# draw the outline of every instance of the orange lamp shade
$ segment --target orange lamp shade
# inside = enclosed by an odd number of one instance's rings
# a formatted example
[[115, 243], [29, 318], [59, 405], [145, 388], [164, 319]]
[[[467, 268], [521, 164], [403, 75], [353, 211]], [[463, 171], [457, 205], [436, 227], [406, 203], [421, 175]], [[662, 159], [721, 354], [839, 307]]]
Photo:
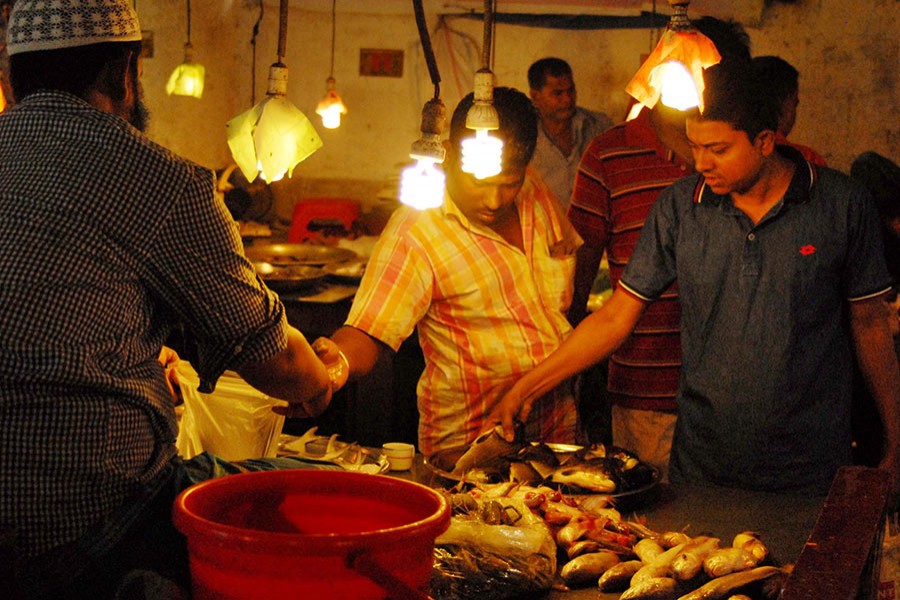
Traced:
[[[695, 88], [691, 92], [696, 94], [696, 104], [702, 111], [703, 69], [718, 63], [722, 58], [711, 40], [695, 29], [681, 30], [666, 29], [655, 48], [625, 88], [626, 92], [648, 108], [653, 108], [664, 94], [664, 82], [667, 64], [674, 62], [682, 64]], [[683, 109], [689, 106], [673, 106]]]

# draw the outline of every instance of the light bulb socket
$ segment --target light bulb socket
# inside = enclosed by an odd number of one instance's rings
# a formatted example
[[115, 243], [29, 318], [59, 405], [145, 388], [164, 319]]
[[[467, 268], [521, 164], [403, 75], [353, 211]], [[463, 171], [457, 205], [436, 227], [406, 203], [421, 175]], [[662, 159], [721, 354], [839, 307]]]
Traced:
[[670, 0], [670, 6], [674, 9], [666, 28], [676, 32], [682, 32], [696, 30], [689, 18], [687, 14], [690, 2], [682, 0]]
[[193, 63], [193, 47], [191, 43], [187, 42], [184, 46], [184, 63], [189, 63], [187, 64]]
[[442, 163], [445, 157], [445, 148], [438, 134], [425, 134], [423, 137], [413, 143], [410, 150], [410, 157], [417, 160], [424, 159], [430, 159], [437, 163]]
[[267, 96], [285, 96], [287, 91], [288, 71], [287, 67], [281, 63], [275, 63], [270, 66], [268, 79]]
[[327, 78], [326, 83], [326, 88], [327, 92], [334, 92], [336, 89], [336, 82], [335, 78], [331, 76]]
[[474, 97], [475, 102], [492, 102], [493, 98], [494, 76], [492, 72], [488, 69], [481, 69], [475, 73], [473, 85]]
[[446, 109], [444, 104], [440, 98], [432, 98], [423, 106], [421, 125], [420, 131], [424, 134], [433, 134], [440, 136], [444, 129], [446, 122]]

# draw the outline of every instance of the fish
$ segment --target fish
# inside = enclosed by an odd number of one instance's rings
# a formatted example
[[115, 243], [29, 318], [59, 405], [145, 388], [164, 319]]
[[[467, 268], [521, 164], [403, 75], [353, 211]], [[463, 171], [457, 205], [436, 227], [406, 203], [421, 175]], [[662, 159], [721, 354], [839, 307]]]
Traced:
[[633, 549], [634, 554], [644, 563], [649, 563], [658, 556], [662, 554], [665, 550], [655, 539], [645, 538], [634, 544]]
[[649, 562], [645, 561], [643, 567], [632, 576], [631, 585], [633, 587], [643, 582], [651, 579], [669, 576], [672, 561], [682, 552], [686, 544], [680, 544], [654, 557]]
[[670, 548], [681, 543], [688, 543], [692, 541], [692, 538], [684, 532], [668, 531], [670, 532], [665, 532], [660, 535], [659, 540], [660, 544], [665, 548]]
[[679, 581], [688, 581], [698, 575], [703, 569], [703, 560], [714, 551], [719, 549], [720, 540], [716, 538], [704, 536], [698, 536], [685, 545], [683, 551], [677, 556], [673, 560], [670, 567], [672, 576]]
[[755, 557], [743, 548], [727, 547], [715, 551], [710, 554], [704, 559], [703, 564], [704, 571], [712, 578], [720, 577], [738, 571], [744, 571], [756, 567], [758, 562]]
[[555, 452], [546, 444], [541, 443], [528, 445], [521, 449], [517, 456], [517, 460], [528, 465], [538, 473], [541, 479], [545, 479], [551, 475], [556, 469], [560, 467], [560, 461]]
[[456, 477], [471, 480], [470, 472], [477, 470], [486, 474], [497, 473], [506, 478], [509, 471], [509, 466], [511, 462], [525, 443], [518, 434], [513, 442], [507, 441], [502, 434], [502, 427], [498, 426], [481, 434], [460, 457], [456, 462], [451, 474]]
[[600, 551], [600, 546], [598, 542], [591, 540], [578, 540], [565, 548], [568, 558], [572, 559], [580, 555]]
[[675, 600], [678, 596], [678, 582], [672, 578], [666, 577], [655, 577], [642, 582], [637, 585], [633, 585], [623, 592], [620, 597], [620, 600]]
[[560, 570], [560, 575], [567, 586], [578, 587], [597, 582], [600, 576], [607, 570], [621, 561], [615, 553], [607, 551], [602, 551], [580, 555], [566, 563]]
[[555, 470], [550, 477], [550, 481], [556, 483], [601, 493], [611, 493], [615, 491], [617, 486], [612, 474], [612, 467], [607, 458], [595, 458], [576, 464], [567, 464]]
[[772, 566], [763, 566], [748, 570], [732, 573], [715, 578], [705, 584], [683, 596], [678, 600], [717, 600], [730, 597], [750, 585], [763, 583], [769, 579], [781, 576], [782, 572], [779, 568]]
[[627, 589], [633, 576], [644, 564], [638, 560], [630, 560], [621, 562], [607, 569], [598, 579], [598, 586], [601, 592], [621, 592]]
[[759, 564], [763, 562], [768, 555], [768, 550], [764, 543], [759, 538], [757, 533], [749, 531], [745, 531], [737, 534], [734, 538], [731, 546], [745, 549], [752, 554]]

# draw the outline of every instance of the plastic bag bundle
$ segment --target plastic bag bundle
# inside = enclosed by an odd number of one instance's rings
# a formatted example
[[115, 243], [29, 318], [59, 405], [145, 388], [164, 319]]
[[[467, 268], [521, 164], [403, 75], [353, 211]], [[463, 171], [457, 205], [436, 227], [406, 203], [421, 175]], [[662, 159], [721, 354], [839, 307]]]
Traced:
[[179, 361], [176, 368], [184, 403], [184, 408], [176, 444], [179, 453], [185, 460], [206, 451], [230, 461], [275, 456], [285, 417], [272, 412], [272, 406], [286, 404], [282, 401], [272, 398], [249, 385], [236, 373], [228, 371], [219, 380], [213, 393], [205, 394], [198, 391], [199, 377], [188, 361]]
[[431, 584], [431, 595], [438, 600], [459, 600], [482, 597], [498, 600], [524, 597], [545, 592], [552, 587], [556, 570], [556, 545], [546, 524], [522, 503], [513, 499], [504, 498], [499, 509], [504, 516], [501, 523], [485, 517], [492, 509], [479, 501], [464, 512], [455, 514], [447, 531], [436, 539]]

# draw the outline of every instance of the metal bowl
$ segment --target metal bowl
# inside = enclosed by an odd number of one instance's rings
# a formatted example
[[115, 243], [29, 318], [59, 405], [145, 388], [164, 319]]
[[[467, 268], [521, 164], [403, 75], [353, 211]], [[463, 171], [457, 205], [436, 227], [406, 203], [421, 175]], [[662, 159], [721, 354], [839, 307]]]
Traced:
[[251, 262], [260, 263], [267, 263], [275, 267], [298, 266], [320, 266], [330, 263], [347, 261], [357, 258], [356, 253], [349, 249], [331, 246], [324, 246], [304, 244], [272, 243], [274, 244], [248, 245], [245, 249], [245, 255]]

